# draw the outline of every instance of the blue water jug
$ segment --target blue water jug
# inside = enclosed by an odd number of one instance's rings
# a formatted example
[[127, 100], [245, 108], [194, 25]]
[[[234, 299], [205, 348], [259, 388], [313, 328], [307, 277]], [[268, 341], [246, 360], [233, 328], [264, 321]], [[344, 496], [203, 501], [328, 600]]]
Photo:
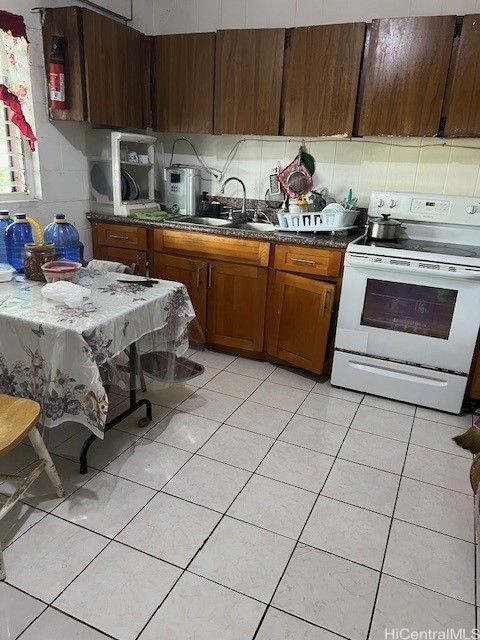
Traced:
[[31, 224], [28, 222], [26, 213], [16, 213], [14, 217], [14, 221], [9, 224], [5, 231], [5, 235], [7, 258], [7, 262], [15, 268], [18, 273], [24, 274], [24, 265], [25, 243], [33, 243], [33, 233]]
[[58, 260], [65, 260], [77, 262], [81, 262], [82, 258], [82, 244], [80, 243], [79, 234], [75, 226], [67, 222], [64, 214], [55, 214], [53, 222], [47, 225], [44, 231], [44, 242], [50, 242], [54, 243]]
[[8, 211], [6, 210], [0, 210], [0, 264], [7, 263], [6, 241], [5, 236], [5, 231], [8, 226], [13, 222]]

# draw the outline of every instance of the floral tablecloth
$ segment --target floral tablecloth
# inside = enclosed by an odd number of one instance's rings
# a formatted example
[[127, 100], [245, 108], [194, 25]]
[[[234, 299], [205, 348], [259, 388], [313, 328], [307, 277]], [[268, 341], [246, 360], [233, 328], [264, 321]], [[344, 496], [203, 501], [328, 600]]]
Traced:
[[70, 308], [63, 304], [46, 301], [41, 294], [42, 284], [24, 280], [0, 283], [0, 393], [34, 399], [42, 405], [42, 426], [53, 427], [69, 420], [84, 424], [98, 436], [102, 437], [108, 409], [108, 399], [100, 373], [133, 342], [141, 346], [143, 340], [156, 349], [182, 355], [188, 347], [187, 325], [195, 316], [191, 301], [183, 284], [161, 280], [150, 288], [131, 283], [122, 283], [117, 281], [136, 278], [116, 273], [101, 274], [83, 269], [78, 284], [91, 289], [91, 296], [87, 298], [83, 307]]

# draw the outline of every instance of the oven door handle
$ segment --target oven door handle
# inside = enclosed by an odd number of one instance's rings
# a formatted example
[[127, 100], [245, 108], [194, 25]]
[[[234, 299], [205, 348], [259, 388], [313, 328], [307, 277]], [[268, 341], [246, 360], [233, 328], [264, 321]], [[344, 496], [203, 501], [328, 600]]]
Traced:
[[392, 271], [398, 273], [420, 274], [427, 277], [437, 277], [458, 280], [473, 280], [480, 281], [480, 269], [463, 270], [459, 272], [408, 266], [404, 266], [400, 264], [394, 264], [374, 262], [346, 254], [345, 264], [350, 266], [376, 270], [381, 271]]

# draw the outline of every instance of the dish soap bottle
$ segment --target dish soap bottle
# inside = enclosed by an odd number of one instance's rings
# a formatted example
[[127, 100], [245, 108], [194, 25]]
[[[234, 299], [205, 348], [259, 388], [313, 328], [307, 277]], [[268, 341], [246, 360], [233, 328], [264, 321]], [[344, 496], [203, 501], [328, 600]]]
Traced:
[[12, 222], [9, 212], [6, 210], [0, 210], [0, 264], [4, 264], [7, 263], [6, 241], [5, 237], [5, 233], [6, 229]]
[[64, 260], [76, 262], [81, 262], [83, 253], [78, 232], [74, 225], [70, 224], [66, 220], [65, 214], [54, 214], [54, 221], [45, 227], [44, 234], [44, 241], [54, 243], [58, 260]]

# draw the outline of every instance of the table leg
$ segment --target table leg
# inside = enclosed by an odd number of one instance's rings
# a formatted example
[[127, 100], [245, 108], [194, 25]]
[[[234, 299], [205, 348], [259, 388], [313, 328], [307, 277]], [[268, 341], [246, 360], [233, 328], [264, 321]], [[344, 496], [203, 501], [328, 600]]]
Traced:
[[[130, 405], [126, 410], [105, 424], [105, 433], [111, 429], [142, 406], [146, 406], [146, 413], [147, 425], [152, 419], [152, 409], [151, 402], [146, 399], [137, 400], [136, 393], [137, 359], [136, 343], [131, 343], [129, 350], [129, 367], [130, 389]], [[80, 473], [85, 475], [88, 471], [87, 460], [87, 453], [92, 443], [100, 438], [92, 434], [85, 442], [82, 448], [80, 459]]]

